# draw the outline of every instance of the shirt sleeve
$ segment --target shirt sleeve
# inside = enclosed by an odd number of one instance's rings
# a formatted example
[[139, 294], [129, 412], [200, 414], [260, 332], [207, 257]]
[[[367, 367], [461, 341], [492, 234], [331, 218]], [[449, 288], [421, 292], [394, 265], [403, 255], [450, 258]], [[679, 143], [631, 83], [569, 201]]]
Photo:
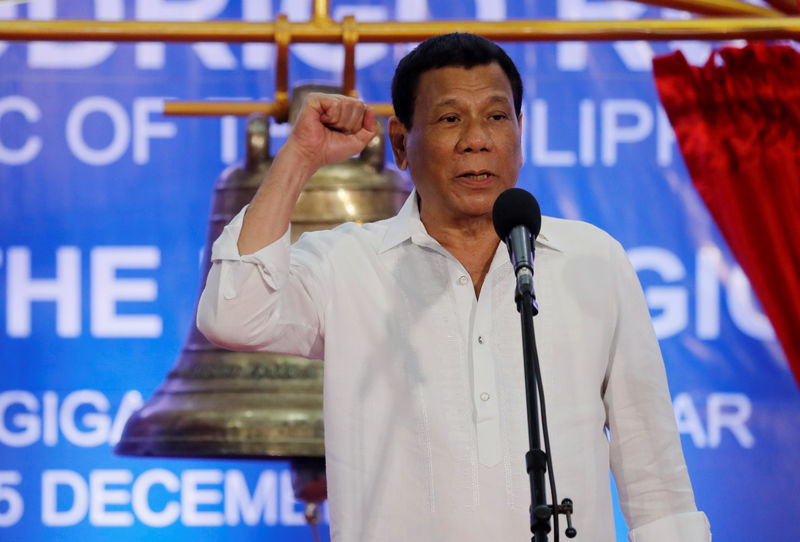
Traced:
[[632, 542], [707, 542], [712, 539], [706, 515], [697, 511], [676, 425], [662, 358], [649, 313], [639, 281], [623, 249], [616, 241], [612, 241], [610, 254], [616, 302], [616, 321], [605, 385], [604, 400], [610, 437], [610, 463], [618, 491], [620, 506], [630, 529], [629, 538]]
[[321, 358], [323, 353], [323, 325], [324, 289], [320, 287], [320, 276], [312, 270], [322, 268], [321, 255], [312, 251], [296, 257], [290, 252], [290, 230], [271, 244], [250, 255], [240, 255], [237, 246], [242, 221], [247, 206], [224, 228], [212, 247], [212, 264], [198, 305], [197, 328], [212, 342], [229, 349], [266, 351], [296, 355], [312, 358]]
[[695, 541], [711, 541], [711, 536], [709, 524], [706, 515], [702, 512], [697, 511], [671, 515], [651, 522], [629, 531], [629, 542], [672, 542]]

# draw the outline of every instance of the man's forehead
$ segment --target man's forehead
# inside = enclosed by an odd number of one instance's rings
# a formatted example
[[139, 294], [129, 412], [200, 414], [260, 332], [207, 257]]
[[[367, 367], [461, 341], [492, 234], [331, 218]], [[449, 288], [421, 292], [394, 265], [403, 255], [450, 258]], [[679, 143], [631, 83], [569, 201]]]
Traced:
[[[492, 92], [491, 94], [487, 94], [482, 101], [488, 104], [507, 105], [512, 105], [512, 102], [507, 94], [498, 92]], [[434, 107], [449, 106], [455, 106], [460, 104], [464, 100], [456, 96], [444, 96], [437, 100], [433, 104]]]
[[[510, 102], [513, 93], [510, 80], [500, 65], [496, 62], [471, 66], [450, 65], [426, 70], [420, 74], [415, 94], [415, 101], [423, 94], [429, 94], [432, 90], [434, 95], [426, 95], [425, 98], [437, 105], [455, 102], [459, 100], [459, 91], [478, 91], [486, 101], [499, 102]], [[487, 77], [486, 68], [495, 71], [494, 77]]]

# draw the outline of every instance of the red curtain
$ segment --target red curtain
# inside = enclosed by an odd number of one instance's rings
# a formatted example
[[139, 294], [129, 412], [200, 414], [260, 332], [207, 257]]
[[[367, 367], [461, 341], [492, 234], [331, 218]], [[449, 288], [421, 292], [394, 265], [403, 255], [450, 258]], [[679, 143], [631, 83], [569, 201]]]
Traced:
[[739, 263], [747, 275], [785, 351], [796, 380], [800, 385], [800, 53], [787, 46], [753, 43], [742, 49], [726, 48], [714, 53], [703, 67], [691, 67], [680, 52], [653, 60], [656, 84], [693, 182]]

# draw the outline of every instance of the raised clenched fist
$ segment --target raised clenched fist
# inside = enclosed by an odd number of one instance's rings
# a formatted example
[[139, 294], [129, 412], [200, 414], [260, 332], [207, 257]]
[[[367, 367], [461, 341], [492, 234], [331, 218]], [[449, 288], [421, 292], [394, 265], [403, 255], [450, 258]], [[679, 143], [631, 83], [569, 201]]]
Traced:
[[285, 145], [303, 157], [313, 169], [341, 161], [360, 152], [375, 135], [378, 129], [374, 111], [357, 99], [339, 95], [311, 93], [306, 98]]

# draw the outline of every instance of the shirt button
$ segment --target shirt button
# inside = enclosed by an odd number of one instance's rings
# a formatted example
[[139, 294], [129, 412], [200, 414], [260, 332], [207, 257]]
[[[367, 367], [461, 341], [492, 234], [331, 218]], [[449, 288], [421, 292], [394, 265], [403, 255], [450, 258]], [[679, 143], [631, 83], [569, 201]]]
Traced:
[[489, 393], [485, 392], [483, 392], [482, 394], [481, 392], [480, 399], [485, 402], [485, 401], [489, 401], [490, 397]]
[[484, 344], [484, 342], [485, 342], [483, 337], [481, 336], [479, 336], [478, 339], [478, 343], [480, 344]]
[[468, 280], [469, 279], [465, 276], [463, 275], [458, 278], [458, 282], [460, 285], [464, 285], [467, 284]]

